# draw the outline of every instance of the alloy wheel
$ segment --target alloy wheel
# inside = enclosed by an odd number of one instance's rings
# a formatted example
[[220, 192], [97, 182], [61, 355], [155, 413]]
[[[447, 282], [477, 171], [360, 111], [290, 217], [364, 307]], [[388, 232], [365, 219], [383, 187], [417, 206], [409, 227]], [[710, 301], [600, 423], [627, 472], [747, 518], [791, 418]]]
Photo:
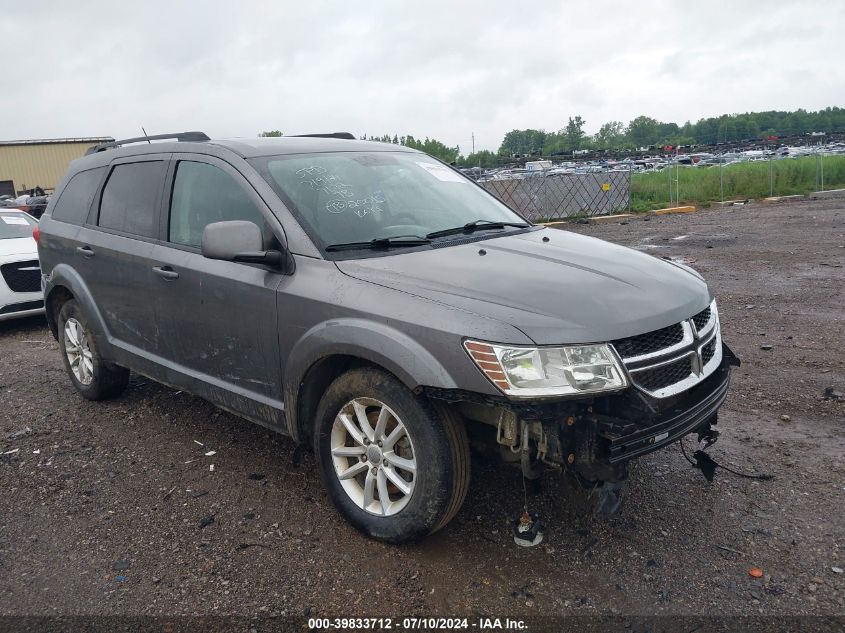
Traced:
[[342, 407], [334, 420], [330, 440], [331, 453], [335, 472], [345, 492], [356, 505], [371, 514], [382, 516], [395, 515], [407, 505], [413, 493], [416, 480], [417, 466], [416, 453], [406, 428], [394, 411], [381, 401], [370, 398], [356, 398]]
[[90, 384], [93, 378], [93, 357], [87, 334], [79, 321], [71, 317], [66, 321], [64, 329], [65, 350], [71, 370], [78, 381], [85, 386]]

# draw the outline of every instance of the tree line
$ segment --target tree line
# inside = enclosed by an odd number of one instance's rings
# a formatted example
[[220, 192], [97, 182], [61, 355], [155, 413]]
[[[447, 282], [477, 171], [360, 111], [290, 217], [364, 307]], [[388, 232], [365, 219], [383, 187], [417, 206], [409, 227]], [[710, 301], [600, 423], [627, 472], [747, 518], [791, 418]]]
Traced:
[[[386, 134], [379, 137], [363, 135], [361, 139], [397, 144], [420, 150], [448, 162], [463, 166], [494, 167], [517, 155], [564, 156], [580, 151], [629, 150], [652, 146], [709, 145], [724, 142], [750, 141], [768, 138], [801, 135], [812, 132], [845, 133], [845, 108], [830, 107], [812, 113], [802, 109], [791, 111], [772, 111], [732, 114], [703, 118], [694, 123], [688, 121], [681, 125], [671, 122], [662, 122], [647, 116], [638, 116], [626, 124], [620, 121], [604, 122], [595, 134], [589, 135], [584, 130], [586, 122], [580, 115], [569, 117], [567, 123], [557, 131], [548, 132], [540, 129], [512, 130], [505, 135], [497, 152], [484, 150], [466, 155], [461, 154], [459, 146], [451, 147], [435, 139], [418, 139], [410, 135], [404, 136]], [[262, 136], [281, 136], [280, 131], [263, 132]]]
[[546, 132], [542, 130], [513, 130], [506, 134], [499, 150], [500, 155], [539, 153], [545, 155], [561, 154], [579, 150], [634, 149], [650, 146], [708, 144], [764, 139], [768, 137], [794, 136], [814, 132], [845, 132], [845, 108], [831, 107], [815, 112], [799, 109], [795, 111], [772, 111], [725, 115], [704, 118], [694, 123], [688, 121], [682, 125], [670, 122], [662, 122], [647, 116], [636, 117], [626, 125], [618, 121], [604, 122], [593, 136], [584, 132], [585, 121], [580, 116], [570, 117], [567, 124], [558, 132]]

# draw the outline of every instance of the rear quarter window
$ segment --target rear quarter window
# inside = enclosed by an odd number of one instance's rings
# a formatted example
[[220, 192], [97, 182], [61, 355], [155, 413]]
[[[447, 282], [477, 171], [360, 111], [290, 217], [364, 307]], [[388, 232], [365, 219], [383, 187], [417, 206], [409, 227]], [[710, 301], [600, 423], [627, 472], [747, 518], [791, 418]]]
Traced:
[[83, 224], [87, 218], [91, 203], [106, 167], [102, 167], [77, 173], [69, 181], [60, 193], [51, 215], [52, 219], [74, 224]]
[[118, 164], [113, 169], [104, 187], [99, 210], [98, 226], [142, 237], [156, 237], [158, 233], [157, 212], [166, 166], [164, 161], [141, 162]]

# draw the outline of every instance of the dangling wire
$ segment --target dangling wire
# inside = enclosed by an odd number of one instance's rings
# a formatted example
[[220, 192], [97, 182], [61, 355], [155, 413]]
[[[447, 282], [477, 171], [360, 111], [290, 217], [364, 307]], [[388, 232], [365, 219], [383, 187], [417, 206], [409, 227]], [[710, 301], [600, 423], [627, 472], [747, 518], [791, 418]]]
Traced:
[[525, 471], [527, 467], [526, 464], [530, 464], [530, 446], [528, 434], [528, 425], [524, 424], [522, 428], [522, 436], [521, 447], [522, 451], [520, 469], [522, 479], [523, 495], [523, 506], [524, 514], [528, 514], [527, 501], [527, 491]]
[[685, 450], [685, 447], [682, 439], [681, 438], [678, 442], [681, 449], [681, 451], [683, 455], [690, 464], [694, 466], [697, 466], [696, 462], [690, 458], [687, 454]]
[[[697, 458], [700, 455], [707, 459], [715, 466], [740, 477], [765, 481], [774, 479], [773, 475], [766, 473], [761, 473], [753, 474], [740, 472], [716, 462], [710, 455], [699, 449], [693, 456]], [[682, 454], [690, 464], [697, 468], [700, 468], [700, 464], [688, 456], [682, 438], [678, 442], [680, 446]]]
[[527, 493], [526, 478], [524, 473], [521, 468], [521, 473], [523, 492], [523, 508], [524, 512], [528, 513], [527, 502]]

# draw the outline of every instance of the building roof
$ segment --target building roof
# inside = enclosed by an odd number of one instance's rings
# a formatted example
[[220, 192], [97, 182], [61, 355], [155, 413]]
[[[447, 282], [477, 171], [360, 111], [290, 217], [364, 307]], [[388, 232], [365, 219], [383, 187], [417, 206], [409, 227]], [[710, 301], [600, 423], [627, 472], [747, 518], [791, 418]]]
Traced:
[[113, 137], [76, 137], [74, 138], [33, 139], [0, 141], [0, 146], [27, 145], [60, 144], [92, 144], [115, 141]]

